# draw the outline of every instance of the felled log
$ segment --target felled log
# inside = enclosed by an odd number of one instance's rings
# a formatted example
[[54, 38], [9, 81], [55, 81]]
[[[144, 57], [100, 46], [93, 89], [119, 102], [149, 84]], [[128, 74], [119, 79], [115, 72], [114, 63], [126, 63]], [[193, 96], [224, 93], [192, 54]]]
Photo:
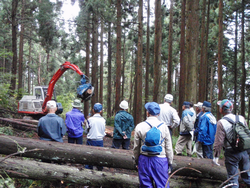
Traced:
[[[212, 159], [200, 159], [191, 157], [179, 156], [174, 156], [174, 162], [173, 166], [174, 170], [181, 169], [179, 168], [187, 167], [176, 174], [181, 175], [182, 175], [186, 174], [187, 176], [196, 177], [201, 177], [209, 179], [226, 180], [227, 178], [227, 173], [226, 169], [224, 165], [224, 161], [220, 160], [219, 162], [220, 166], [218, 166], [212, 163]], [[195, 169], [201, 172], [201, 174], [193, 170], [189, 170], [192, 168]]]
[[[133, 153], [132, 150], [123, 150], [82, 145], [54, 142], [44, 141], [32, 139], [9, 136], [0, 135], [0, 153], [7, 155], [17, 152], [17, 142], [23, 149], [24, 147], [28, 150], [38, 149], [38, 151], [28, 152], [23, 153], [22, 156], [25, 157], [41, 159], [48, 160], [52, 160], [60, 162], [64, 162], [84, 164], [88, 164], [96, 166], [103, 166], [115, 168], [120, 168], [132, 170], [135, 170], [134, 161], [133, 163], [132, 157]], [[227, 175], [225, 167], [223, 165], [223, 160], [218, 162], [222, 165], [220, 166], [213, 165], [211, 159], [200, 159], [188, 157], [180, 156], [174, 156], [173, 171], [175, 171], [181, 168], [186, 167], [176, 173], [176, 175], [194, 177], [206, 178], [216, 180], [220, 180], [224, 181], [227, 179]], [[198, 170], [196, 171], [192, 170], [191, 168]], [[201, 173], [196, 172], [200, 171]]]
[[[125, 174], [104, 172], [85, 169], [80, 170], [75, 167], [71, 167], [64, 165], [59, 165], [47, 163], [39, 162], [28, 160], [22, 160], [13, 158], [15, 159], [7, 159], [0, 163], [0, 167], [1, 169], [0, 174], [4, 177], [7, 173], [9, 177], [21, 178], [38, 180], [53, 181], [58, 181], [69, 182], [83, 185], [87, 186], [120, 187], [128, 188], [131, 187], [138, 187], [139, 183], [138, 177], [136, 176]], [[4, 159], [0, 156], [0, 161]]]
[[[130, 188], [139, 186], [139, 181], [138, 176], [125, 174], [96, 171], [85, 169], [79, 169], [75, 167], [71, 167], [64, 165], [59, 165], [47, 163], [38, 162], [30, 160], [23, 160], [14, 158], [12, 159], [7, 159], [0, 163], [0, 167], [1, 169], [0, 174], [4, 177], [7, 175], [13, 178], [23, 178], [28, 179], [49, 181], [54, 182], [54, 181], [68, 183], [72, 183], [80, 185], [89, 186], [94, 186], [110, 188], [116, 187], [117, 188]], [[208, 179], [192, 178], [182, 177], [176, 176], [169, 179], [170, 187], [174, 188], [189, 187], [217, 187], [222, 183], [219, 181], [213, 181]], [[1, 162], [4, 158], [0, 157]]]
[[36, 151], [30, 152], [26, 152], [22, 154], [23, 157], [36, 158], [38, 159], [51, 160], [59, 162], [64, 162], [84, 164], [88, 164], [96, 166], [102, 166], [135, 170], [135, 167], [133, 163], [132, 155], [132, 151], [126, 150], [121, 150], [110, 148], [98, 147], [83, 145], [72, 144], [55, 142], [38, 140], [11, 136], [0, 135], [0, 153], [7, 155], [17, 152], [18, 145], [27, 150], [39, 149]]
[[0, 124], [8, 125], [12, 125], [11, 126], [20, 130], [27, 131], [33, 131], [37, 132], [37, 125], [30, 124], [22, 122], [21, 122], [18, 120], [11, 119], [5, 118], [0, 117]]

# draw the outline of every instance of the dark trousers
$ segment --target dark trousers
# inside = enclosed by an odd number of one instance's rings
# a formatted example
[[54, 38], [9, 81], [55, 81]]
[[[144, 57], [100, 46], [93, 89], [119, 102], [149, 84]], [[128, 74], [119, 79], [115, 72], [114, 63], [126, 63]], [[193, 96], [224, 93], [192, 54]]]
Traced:
[[202, 143], [203, 157], [206, 158], [213, 159], [213, 145], [203, 145]]
[[126, 139], [113, 139], [112, 145], [112, 149], [113, 148], [119, 149], [120, 147], [120, 145], [122, 145], [122, 149], [124, 149], [129, 150], [130, 140], [130, 138]]
[[83, 143], [83, 136], [81, 136], [77, 138], [72, 138], [68, 137], [68, 143], [72, 143], [75, 144], [73, 143], [80, 144], [82, 145]]
[[[249, 156], [247, 152], [247, 151], [240, 152], [236, 152], [232, 149], [226, 149], [225, 152], [225, 164], [227, 171], [228, 175], [228, 179], [229, 178], [233, 176], [239, 172], [238, 169], [240, 169], [240, 171], [244, 171], [249, 170], [250, 166], [249, 160]], [[242, 181], [243, 180], [249, 187], [250, 185], [250, 171], [241, 174]], [[234, 188], [238, 188], [239, 186], [238, 180], [239, 176], [240, 175], [238, 175], [234, 177], [228, 182], [233, 184], [235, 185], [230, 187]]]
[[[103, 147], [103, 140], [94, 140], [88, 139], [86, 145], [96, 146], [101, 147]], [[88, 169], [93, 169], [93, 166], [91, 165], [85, 165], [85, 168]], [[97, 166], [98, 171], [102, 171], [103, 169], [103, 167], [101, 166]]]

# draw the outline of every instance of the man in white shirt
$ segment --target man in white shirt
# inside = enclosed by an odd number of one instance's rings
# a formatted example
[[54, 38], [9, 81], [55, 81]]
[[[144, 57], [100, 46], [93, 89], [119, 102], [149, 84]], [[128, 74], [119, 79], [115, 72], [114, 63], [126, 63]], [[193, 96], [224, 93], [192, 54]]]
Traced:
[[[101, 104], [99, 103], [95, 103], [93, 109], [93, 111], [94, 115], [87, 120], [87, 123], [85, 131], [87, 134], [87, 145], [103, 147], [103, 138], [106, 134], [105, 135], [105, 130], [106, 120], [101, 116], [102, 108], [103, 108]], [[88, 169], [93, 169], [93, 166], [87, 165], [84, 167]], [[104, 168], [100, 166], [97, 166], [97, 169], [100, 171]]]
[[180, 118], [176, 110], [172, 107], [171, 106], [173, 100], [173, 96], [170, 94], [166, 94], [164, 98], [164, 103], [159, 105], [160, 107], [160, 116], [159, 114], [158, 118], [161, 122], [162, 120], [168, 127], [172, 138], [172, 130], [178, 126], [179, 126], [180, 120]]

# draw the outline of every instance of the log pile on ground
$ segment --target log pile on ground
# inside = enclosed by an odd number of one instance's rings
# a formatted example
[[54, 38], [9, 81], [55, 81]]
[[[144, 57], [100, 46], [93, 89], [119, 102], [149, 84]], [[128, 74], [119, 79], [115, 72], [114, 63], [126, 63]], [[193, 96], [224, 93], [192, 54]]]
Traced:
[[[132, 170], [134, 175], [136, 170], [132, 156], [132, 150], [122, 150], [82, 145], [74, 145], [66, 143], [52, 142], [38, 140], [4, 135], [0, 135], [0, 154], [11, 155], [9, 154], [18, 153], [18, 156], [22, 157], [46, 160], [51, 160], [59, 163], [62, 162], [66, 163], [87, 164], [97, 166], [102, 166], [112, 168], [119, 168]], [[124, 181], [130, 181], [123, 187], [128, 187], [131, 185], [137, 186], [138, 182], [138, 176], [132, 176], [116, 173], [115, 176], [106, 172], [98, 172], [81, 168], [82, 177], [80, 181], [76, 180], [69, 173], [67, 176], [67, 171], [71, 173], [71, 169], [73, 169], [72, 174], [73, 174], [80, 169], [70, 167], [65, 165], [48, 164], [30, 160], [25, 160], [25, 166], [19, 168], [18, 165], [23, 165], [20, 159], [9, 159], [0, 164], [1, 168], [5, 169], [5, 172], [12, 177], [25, 178], [24, 174], [26, 174], [28, 179], [39, 179], [38, 176], [42, 179], [47, 180], [54, 181], [55, 179], [67, 182], [76, 182], [80, 184], [88, 182], [86, 185], [99, 185], [100, 181], [104, 185], [108, 184], [111, 188], [114, 182], [118, 185]], [[218, 185], [227, 179], [225, 167], [221, 166], [220, 167], [212, 165], [211, 160], [207, 159], [199, 159], [181, 156], [175, 156], [174, 158], [173, 171], [183, 168], [175, 174], [170, 181], [172, 187], [178, 187], [184, 182], [195, 185], [207, 184], [211, 185], [214, 184]], [[51, 179], [47, 178], [46, 174], [56, 174], [60, 172], [60, 175], [56, 176]], [[107, 183], [103, 182], [101, 177], [107, 177]], [[99, 178], [89, 177], [91, 175], [95, 176], [98, 173]], [[35, 172], [29, 173], [24, 169], [28, 169]], [[35, 169], [42, 172], [38, 175], [34, 175], [38, 173]], [[41, 170], [37, 167], [42, 167], [44, 171]], [[123, 179], [120, 177], [129, 177]], [[221, 165], [224, 162], [220, 161]], [[33, 165], [37, 168], [32, 168]], [[42, 173], [46, 173], [43, 176]], [[114, 176], [113, 179], [110, 177]]]

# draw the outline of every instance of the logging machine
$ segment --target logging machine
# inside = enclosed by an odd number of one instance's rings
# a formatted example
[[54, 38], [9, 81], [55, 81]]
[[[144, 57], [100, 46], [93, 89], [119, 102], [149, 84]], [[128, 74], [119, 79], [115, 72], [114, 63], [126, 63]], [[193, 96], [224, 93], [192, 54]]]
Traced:
[[[56, 96], [54, 92], [54, 87], [57, 81], [66, 70], [71, 69], [73, 70], [81, 76], [81, 79], [80, 84], [77, 89], [77, 97], [82, 99], [82, 102], [85, 101], [89, 100], [94, 94], [94, 88], [89, 81], [88, 77], [84, 75], [80, 69], [76, 65], [72, 64], [69, 62], [64, 62], [66, 63], [62, 64], [58, 71], [55, 73], [50, 81], [48, 86], [35, 86], [34, 89], [33, 95], [31, 96], [26, 95], [22, 97], [18, 104], [18, 113], [27, 115], [32, 116], [36, 118], [39, 118], [47, 114], [47, 110], [46, 107], [47, 101], [51, 100], [55, 100], [56, 102]], [[63, 112], [62, 104], [61, 103], [57, 103], [57, 107], [58, 107], [56, 114], [59, 114]]]

